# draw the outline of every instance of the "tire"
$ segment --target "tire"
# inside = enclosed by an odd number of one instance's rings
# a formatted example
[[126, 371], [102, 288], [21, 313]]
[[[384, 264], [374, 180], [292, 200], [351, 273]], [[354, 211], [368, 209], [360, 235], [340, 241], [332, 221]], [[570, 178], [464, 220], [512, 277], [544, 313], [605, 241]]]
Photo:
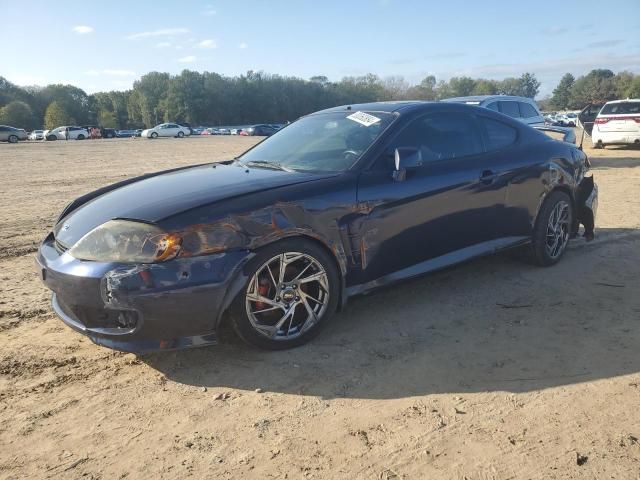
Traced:
[[179, 138], [183, 138], [184, 136], [184, 132], [180, 131], [179, 133], [178, 131], [177, 137]]
[[556, 190], [549, 194], [545, 200], [538, 214], [532, 237], [531, 252], [531, 258], [534, 263], [540, 266], [551, 266], [558, 262], [566, 250], [571, 234], [574, 216], [571, 198], [564, 192]]
[[158, 133], [156, 132], [152, 132], [150, 136], [150, 138], [155, 139], [158, 137]]
[[18, 143], [19, 138], [15, 135], [10, 135], [8, 138], [8, 142], [11, 143]]
[[[334, 259], [321, 246], [303, 239], [297, 238], [279, 241], [258, 251], [256, 256], [245, 266], [244, 273], [248, 279], [247, 283], [233, 301], [228, 311], [233, 327], [241, 339], [251, 345], [268, 350], [281, 350], [299, 346], [314, 338], [328, 322], [337, 308], [340, 292], [340, 275]], [[285, 265], [284, 283], [281, 279], [280, 268], [282, 258], [286, 258]], [[304, 281], [312, 276], [318, 279]]]
[[50, 141], [55, 141], [57, 140], [57, 136], [53, 135], [51, 135], [45, 138], [47, 139], [45, 140]]
[[80, 134], [77, 136], [77, 140], [84, 140], [85, 138], [86, 137], [82, 134]]

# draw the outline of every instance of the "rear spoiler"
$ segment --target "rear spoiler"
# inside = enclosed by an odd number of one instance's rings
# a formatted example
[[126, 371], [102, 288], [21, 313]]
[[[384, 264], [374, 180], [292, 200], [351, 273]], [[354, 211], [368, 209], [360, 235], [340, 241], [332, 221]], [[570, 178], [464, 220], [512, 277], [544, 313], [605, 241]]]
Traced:
[[576, 144], [576, 138], [574, 130], [568, 126], [567, 128], [558, 126], [536, 125], [535, 124], [534, 128], [538, 130], [551, 132], [558, 133], [563, 135], [563, 141], [569, 143]]

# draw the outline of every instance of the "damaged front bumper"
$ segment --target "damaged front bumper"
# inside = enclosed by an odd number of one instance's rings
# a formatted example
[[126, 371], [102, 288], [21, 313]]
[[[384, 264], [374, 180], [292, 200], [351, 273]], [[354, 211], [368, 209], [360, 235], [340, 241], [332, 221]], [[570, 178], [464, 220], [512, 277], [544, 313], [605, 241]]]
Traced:
[[97, 344], [123, 351], [138, 352], [203, 346], [216, 343], [216, 329], [222, 314], [237, 292], [237, 285], [242, 284], [242, 267], [251, 256], [249, 251], [224, 252], [206, 256], [176, 259], [163, 263], [138, 265], [81, 261], [56, 248], [52, 234], [39, 247], [36, 262], [42, 282], [53, 292], [52, 305], [56, 313], [68, 326], [85, 335]]

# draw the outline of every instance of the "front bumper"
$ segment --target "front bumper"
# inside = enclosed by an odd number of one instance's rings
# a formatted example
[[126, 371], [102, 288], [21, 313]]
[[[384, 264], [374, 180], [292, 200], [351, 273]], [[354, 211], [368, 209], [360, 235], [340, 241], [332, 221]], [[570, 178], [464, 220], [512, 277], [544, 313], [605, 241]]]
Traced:
[[223, 312], [235, 295], [232, 285], [237, 285], [242, 273], [242, 267], [251, 256], [248, 251], [234, 251], [199, 257], [177, 259], [157, 264], [124, 264], [81, 261], [56, 248], [52, 234], [39, 247], [36, 262], [43, 283], [53, 292], [52, 305], [55, 312], [69, 327], [87, 336], [97, 344], [122, 351], [141, 352], [209, 345], [216, 343], [216, 328]]

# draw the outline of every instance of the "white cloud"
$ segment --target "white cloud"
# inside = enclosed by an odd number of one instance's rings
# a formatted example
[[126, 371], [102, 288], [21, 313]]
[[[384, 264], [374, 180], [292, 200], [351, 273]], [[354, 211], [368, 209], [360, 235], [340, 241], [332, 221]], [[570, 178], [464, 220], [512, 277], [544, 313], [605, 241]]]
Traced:
[[134, 71], [121, 69], [108, 69], [98, 70], [92, 69], [94, 70], [89, 70], [85, 72], [86, 75], [93, 76], [97, 76], [101, 75], [110, 76], [122, 77], [127, 76], [135, 76], [136, 74]]
[[72, 31], [78, 34], [88, 34], [94, 32], [94, 28], [89, 26], [85, 26], [81, 25], [82, 26], [73, 26]]
[[169, 42], [160, 42], [156, 44], [157, 49], [158, 48], [166, 48], [171, 47], [171, 43]]
[[181, 35], [190, 33], [190, 30], [185, 28], [167, 28], [165, 29], [161, 29], [150, 31], [140, 32], [128, 35], [126, 38], [131, 40], [136, 39], [153, 37]]
[[242, 49], [246, 49], [248, 48], [248, 44], [244, 42], [241, 42], [238, 46], [238, 48]]
[[205, 16], [212, 16], [216, 15], [217, 12], [216, 11], [211, 5], [206, 5], [206, 6], [202, 13]]
[[183, 57], [179, 59], [178, 58], [178, 62], [183, 63], [192, 63], [196, 61], [197, 60], [196, 56], [190, 55], [188, 56]]
[[215, 41], [211, 39], [200, 41], [197, 45], [198, 48], [207, 49], [213, 49], [217, 48], [217, 45]]

